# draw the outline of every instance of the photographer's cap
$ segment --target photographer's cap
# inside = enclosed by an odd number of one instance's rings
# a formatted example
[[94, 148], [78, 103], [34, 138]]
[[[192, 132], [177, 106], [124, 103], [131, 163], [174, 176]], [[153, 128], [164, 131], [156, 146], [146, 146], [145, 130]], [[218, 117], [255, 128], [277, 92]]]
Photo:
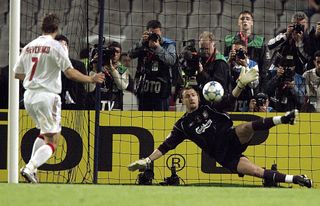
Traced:
[[286, 67], [291, 67], [295, 66], [294, 62], [294, 58], [293, 55], [287, 55], [283, 56], [283, 57], [280, 62], [279, 65]]

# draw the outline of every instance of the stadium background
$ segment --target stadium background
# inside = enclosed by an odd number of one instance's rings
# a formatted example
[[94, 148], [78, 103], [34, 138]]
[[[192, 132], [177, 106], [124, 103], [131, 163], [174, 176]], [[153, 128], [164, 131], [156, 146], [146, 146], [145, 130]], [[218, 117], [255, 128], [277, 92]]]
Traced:
[[[255, 19], [254, 28], [254, 33], [262, 35], [268, 40], [281, 28], [285, 28], [291, 17], [295, 11], [302, 11], [308, 8], [307, 1], [295, 0], [290, 1], [264, 0], [247, 1], [243, 0], [200, 0], [144, 0], [111, 0], [105, 2], [104, 36], [108, 39], [120, 41], [124, 51], [128, 51], [140, 37], [145, 28], [146, 23], [151, 19], [159, 19], [163, 26], [164, 35], [176, 41], [178, 53], [182, 48], [182, 41], [195, 38], [204, 30], [212, 31], [216, 37], [218, 50], [223, 51], [223, 39], [226, 34], [237, 32], [237, 18], [240, 11], [245, 10], [252, 11]], [[278, 164], [278, 169], [285, 173], [306, 174], [314, 179], [316, 188], [320, 181], [319, 171], [320, 167], [320, 141], [315, 137], [320, 133], [318, 125], [320, 118], [319, 114], [302, 114], [299, 124], [293, 127], [282, 126], [271, 130], [267, 141], [251, 148], [246, 152], [247, 156], [258, 164], [268, 168], [274, 163]], [[26, 43], [40, 35], [41, 18], [48, 12], [53, 12], [58, 14], [62, 20], [62, 33], [68, 36], [70, 40], [70, 55], [74, 58], [79, 58], [80, 51], [85, 48], [89, 48], [97, 42], [99, 23], [99, 16], [98, 1], [62, 0], [51, 1], [47, 0], [21, 0], [21, 42]], [[64, 169], [47, 166], [50, 170], [44, 169], [40, 171], [40, 182], [57, 182], [88, 183], [92, 182], [93, 171], [93, 161], [94, 111], [63, 111], [63, 133], [68, 134], [66, 127], [70, 128], [80, 135], [83, 146], [80, 163], [71, 168]], [[261, 184], [261, 180], [249, 177], [241, 178], [234, 174], [206, 173], [202, 170], [201, 151], [190, 142], [186, 142], [160, 160], [155, 165], [155, 183], [159, 182], [170, 174], [166, 161], [171, 154], [180, 154], [186, 161], [185, 167], [177, 173], [189, 184], [206, 183]], [[147, 112], [126, 111], [122, 112], [101, 112], [100, 127], [128, 127], [143, 128], [151, 134], [154, 142], [146, 150], [151, 150], [159, 144], [167, 135], [176, 119], [183, 114], [179, 112]], [[139, 143], [137, 137], [131, 134], [114, 134], [112, 138], [112, 146], [109, 145], [106, 156], [112, 156], [112, 162], [102, 163], [105, 167], [98, 173], [98, 183], [106, 183], [119, 184], [135, 183], [137, 174], [127, 172], [126, 165], [142, 156], [145, 151], [139, 151]], [[1, 7], [0, 66], [8, 65], [9, 23], [9, 1], [1, 0]], [[0, 143], [2, 150], [0, 168], [0, 181], [5, 182], [7, 177], [6, 164], [6, 130], [7, 120], [5, 116], [0, 122], [1, 134]], [[20, 137], [22, 141], [21, 151], [23, 151], [23, 138], [34, 126], [24, 110], [20, 110]], [[58, 164], [63, 162], [71, 148], [67, 148], [67, 142], [62, 137], [60, 147], [55, 156], [50, 160], [50, 164]], [[311, 19], [311, 26], [319, 19], [319, 15], [315, 14]], [[1, 110], [2, 114], [6, 116], [6, 110]], [[19, 166], [24, 164], [22, 157]], [[266, 114], [253, 114], [263, 116]], [[235, 122], [238, 124], [244, 120]]]

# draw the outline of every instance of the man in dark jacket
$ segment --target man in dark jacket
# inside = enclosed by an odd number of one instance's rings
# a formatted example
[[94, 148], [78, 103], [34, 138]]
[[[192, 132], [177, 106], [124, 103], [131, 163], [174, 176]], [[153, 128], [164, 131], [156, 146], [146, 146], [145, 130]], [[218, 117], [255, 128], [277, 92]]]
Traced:
[[147, 23], [147, 29], [143, 34], [141, 40], [136, 45], [134, 49], [129, 52], [130, 58], [138, 58], [138, 62], [136, 75], [135, 75], [137, 90], [136, 92], [139, 104], [139, 111], [165, 111], [169, 110], [169, 100], [171, 92], [172, 69], [176, 62], [176, 51], [175, 42], [167, 38], [161, 36], [161, 23], [156, 20], [152, 20]]

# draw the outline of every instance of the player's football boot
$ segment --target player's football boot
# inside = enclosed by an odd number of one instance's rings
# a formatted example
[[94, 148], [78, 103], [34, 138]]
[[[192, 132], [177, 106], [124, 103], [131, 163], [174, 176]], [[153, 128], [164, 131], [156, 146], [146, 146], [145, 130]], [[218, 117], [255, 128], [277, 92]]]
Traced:
[[20, 172], [23, 177], [24, 177], [27, 182], [34, 183], [38, 183], [36, 176], [35, 176], [33, 171], [32, 171], [28, 168], [26, 167], [22, 167], [24, 168], [21, 168]]
[[298, 115], [298, 110], [296, 109], [293, 110], [288, 112], [283, 116], [281, 117], [281, 121], [283, 124], [287, 124], [294, 125], [296, 123], [296, 119]]
[[310, 179], [305, 175], [299, 175], [295, 177], [295, 182], [301, 186], [304, 186], [310, 188], [312, 187], [312, 180]]

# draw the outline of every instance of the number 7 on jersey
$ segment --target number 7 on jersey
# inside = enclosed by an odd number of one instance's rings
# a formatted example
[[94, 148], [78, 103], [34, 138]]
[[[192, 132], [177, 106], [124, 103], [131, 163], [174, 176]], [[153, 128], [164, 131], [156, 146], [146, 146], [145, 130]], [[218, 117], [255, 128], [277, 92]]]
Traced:
[[36, 70], [37, 65], [39, 60], [38, 57], [32, 57], [33, 66], [32, 67], [31, 74], [29, 78], [29, 82], [30, 81], [32, 80]]

